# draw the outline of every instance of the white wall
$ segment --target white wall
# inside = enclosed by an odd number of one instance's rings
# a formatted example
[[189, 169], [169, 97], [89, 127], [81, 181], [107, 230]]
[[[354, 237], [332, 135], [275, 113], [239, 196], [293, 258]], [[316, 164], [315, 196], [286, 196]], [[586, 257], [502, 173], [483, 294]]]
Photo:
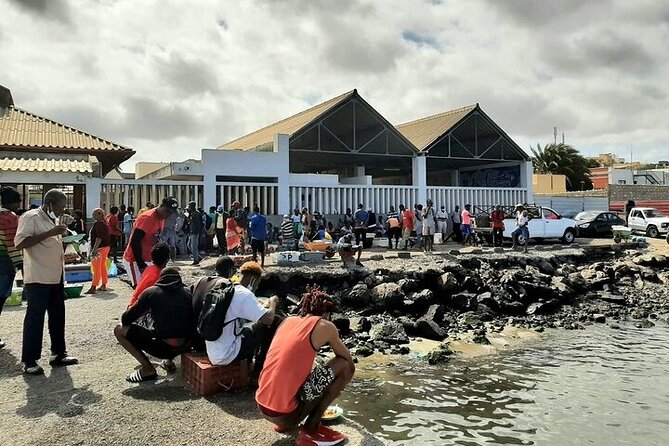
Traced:
[[338, 175], [324, 174], [290, 174], [289, 176], [291, 184], [307, 186], [333, 186], [339, 184], [339, 179]]
[[621, 184], [634, 185], [634, 171], [630, 169], [621, 169], [609, 168], [609, 184]]
[[202, 149], [202, 173], [204, 180], [204, 203], [216, 203], [216, 175], [228, 176], [273, 177], [278, 178], [278, 195], [279, 199], [278, 208], [280, 213], [290, 213], [289, 194], [289, 185], [290, 179], [289, 166], [288, 135], [276, 135], [274, 142], [274, 150], [270, 152], [265, 152], [207, 149]]

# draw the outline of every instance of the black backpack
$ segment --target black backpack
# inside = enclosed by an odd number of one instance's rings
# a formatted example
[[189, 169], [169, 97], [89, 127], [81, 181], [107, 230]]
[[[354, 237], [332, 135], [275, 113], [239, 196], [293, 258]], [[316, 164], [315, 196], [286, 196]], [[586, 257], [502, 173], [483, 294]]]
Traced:
[[215, 287], [206, 294], [203, 300], [203, 305], [197, 320], [197, 333], [206, 341], [215, 341], [221, 336], [225, 326], [234, 321], [234, 319], [226, 323], [225, 321], [227, 312], [234, 296], [234, 284], [230, 284], [224, 287]]

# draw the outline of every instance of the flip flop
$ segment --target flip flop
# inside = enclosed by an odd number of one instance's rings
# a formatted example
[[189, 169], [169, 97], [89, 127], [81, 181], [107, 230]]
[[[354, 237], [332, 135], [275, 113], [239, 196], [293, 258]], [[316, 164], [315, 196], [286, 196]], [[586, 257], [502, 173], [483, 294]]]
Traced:
[[145, 376], [142, 376], [139, 368], [132, 373], [126, 377], [126, 381], [133, 383], [138, 383], [146, 381], [156, 380], [157, 378], [157, 373], [154, 372], [153, 374]]
[[169, 373], [173, 373], [177, 371], [176, 370], [177, 368], [175, 363], [170, 364], [172, 365], [167, 365], [166, 360], [164, 360], [160, 363], [160, 367], [162, 368]]

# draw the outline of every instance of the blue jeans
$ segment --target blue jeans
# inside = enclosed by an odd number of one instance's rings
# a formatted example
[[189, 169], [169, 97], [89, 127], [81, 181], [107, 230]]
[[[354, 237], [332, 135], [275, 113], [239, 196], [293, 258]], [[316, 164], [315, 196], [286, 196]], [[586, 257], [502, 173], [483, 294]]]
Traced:
[[24, 290], [27, 296], [28, 303], [24, 320], [23, 331], [22, 362], [29, 365], [35, 364], [41, 355], [45, 313], [49, 312], [48, 325], [51, 342], [51, 352], [55, 355], [65, 353], [66, 349], [65, 340], [65, 307], [63, 282], [59, 284], [39, 284], [33, 283], [24, 285]]
[[16, 273], [14, 270], [13, 272], [1, 275], [0, 276], [0, 315], [4, 304], [8, 297], [11, 295], [15, 277]]
[[190, 247], [193, 259], [193, 262], [196, 263], [200, 262], [201, 258], [199, 252], [199, 234], [190, 234]]

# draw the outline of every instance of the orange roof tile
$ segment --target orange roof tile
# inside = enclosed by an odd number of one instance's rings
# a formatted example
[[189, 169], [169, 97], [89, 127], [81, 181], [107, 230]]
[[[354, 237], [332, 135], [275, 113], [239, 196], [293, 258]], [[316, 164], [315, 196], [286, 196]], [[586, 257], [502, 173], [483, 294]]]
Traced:
[[86, 160], [66, 159], [42, 158], [12, 158], [6, 157], [0, 159], [0, 171], [36, 172], [65, 172], [88, 173], [92, 173], [93, 171], [90, 161]]
[[462, 120], [473, 110], [478, 106], [476, 104], [422, 118], [395, 126], [397, 129], [402, 134], [421, 151], [422, 151]]
[[227, 150], [252, 150], [273, 141], [276, 134], [282, 134], [293, 135], [305, 126], [327, 112], [337, 105], [355, 95], [357, 90], [352, 90], [287, 118], [222, 145], [217, 148]]
[[95, 136], [74, 128], [34, 114], [12, 106], [5, 109], [0, 109], [0, 148], [26, 148], [55, 149], [55, 151], [62, 151], [88, 153], [92, 151], [104, 151], [121, 153], [127, 152], [126, 160], [135, 153], [132, 149]]

